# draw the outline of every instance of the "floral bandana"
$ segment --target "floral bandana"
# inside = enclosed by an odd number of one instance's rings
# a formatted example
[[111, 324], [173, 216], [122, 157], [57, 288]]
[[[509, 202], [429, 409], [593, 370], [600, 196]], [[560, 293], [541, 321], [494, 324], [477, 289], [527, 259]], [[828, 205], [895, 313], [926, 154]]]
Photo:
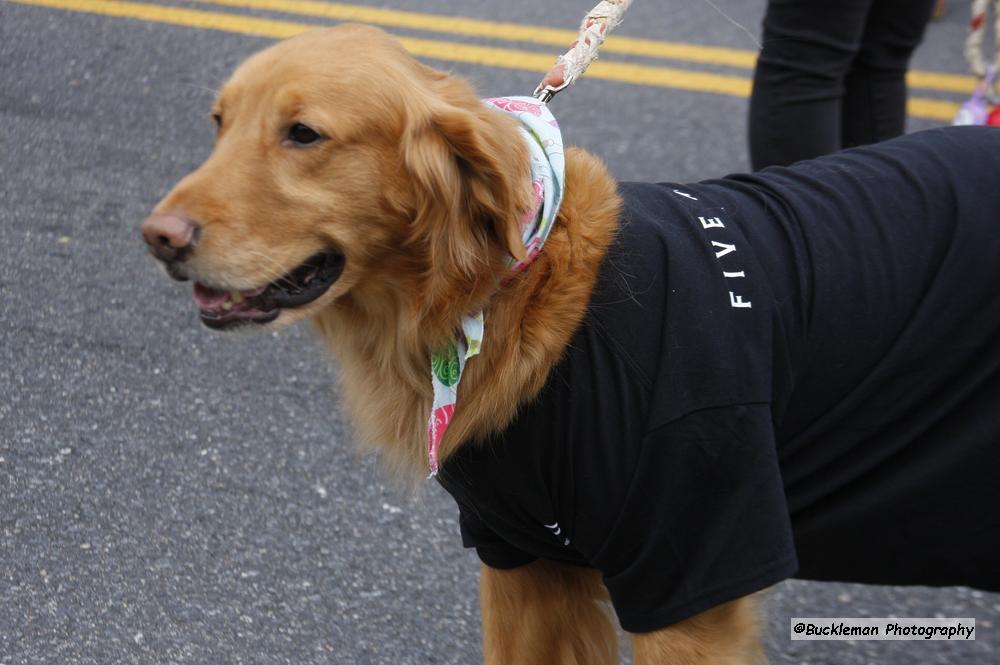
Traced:
[[[532, 204], [522, 220], [522, 239], [527, 255], [524, 261], [511, 260], [508, 278], [522, 270], [537, 257], [552, 227], [562, 198], [564, 179], [564, 158], [561, 134], [557, 122], [546, 105], [531, 97], [504, 97], [483, 100], [487, 105], [517, 118], [521, 124], [520, 131], [529, 148], [533, 191]], [[428, 442], [428, 459], [431, 477], [438, 472], [438, 450], [445, 432], [454, 415], [458, 385], [467, 360], [480, 352], [484, 336], [484, 319], [482, 309], [465, 315], [452, 343], [444, 350], [432, 353], [431, 362], [431, 376], [434, 394], [433, 405], [427, 428]]]

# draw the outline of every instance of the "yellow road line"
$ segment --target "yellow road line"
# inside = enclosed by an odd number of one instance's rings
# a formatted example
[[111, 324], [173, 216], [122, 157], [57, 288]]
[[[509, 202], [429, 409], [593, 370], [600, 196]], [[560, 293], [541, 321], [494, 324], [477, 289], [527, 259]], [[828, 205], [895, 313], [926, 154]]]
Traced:
[[971, 95], [978, 83], [977, 79], [970, 75], [963, 75], [940, 72], [910, 70], [907, 75], [907, 83], [909, 87], [936, 91], [960, 93], [964, 95]]
[[[682, 69], [605, 61], [596, 61], [587, 71], [586, 77], [613, 81], [743, 97], [749, 96], [751, 81], [745, 77], [694, 71]], [[508, 49], [410, 38], [398, 37], [399, 41], [414, 55], [434, 59], [460, 62], [543, 73], [551, 68], [553, 61], [551, 55]]]
[[959, 104], [954, 102], [924, 98], [918, 98], [910, 97], [907, 103], [907, 112], [911, 117], [941, 121], [948, 123], [952, 122], [959, 108]]
[[112, 0], [8, 0], [12, 3], [124, 18], [196, 28], [209, 29], [277, 38], [286, 38], [316, 27], [308, 24], [257, 18], [242, 15], [201, 11], [168, 6]]
[[[204, 4], [253, 9], [344, 21], [355, 21], [380, 25], [440, 33], [538, 44], [558, 47], [560, 53], [576, 39], [577, 32], [540, 26], [485, 20], [312, 0], [192, 0]], [[627, 37], [616, 33], [602, 47], [603, 52], [684, 61], [688, 62], [751, 69], [755, 66], [757, 51]], [[915, 88], [971, 94], [977, 82], [973, 76], [938, 72], [914, 70], [909, 73], [908, 86]]]
[[[120, 0], [9, 0], [21, 4], [175, 25], [276, 38], [285, 38], [316, 27], [312, 24], [261, 18], [244, 15], [131, 2]], [[613, 81], [742, 97], [749, 95], [751, 81], [745, 77], [645, 65], [605, 61], [596, 62], [588, 71], [587, 77]], [[542, 73], [551, 68], [552, 56], [541, 53], [504, 48], [404, 37], [399, 40], [415, 55], [443, 61], [462, 62], [494, 67], [524, 70]], [[912, 116], [935, 120], [950, 121], [959, 106], [952, 102], [926, 99], [911, 99], [909, 110]]]
[[[468, 36], [557, 46], [559, 53], [567, 49], [577, 37], [576, 31], [538, 26], [423, 13], [312, 0], [193, 0], [200, 3], [242, 8], [248, 8], [345, 21], [354, 21], [394, 27]], [[624, 54], [745, 68], [753, 68], [756, 58], [754, 51], [627, 37], [615, 34], [602, 47], [602, 52]], [[556, 52], [549, 59], [554, 60]]]

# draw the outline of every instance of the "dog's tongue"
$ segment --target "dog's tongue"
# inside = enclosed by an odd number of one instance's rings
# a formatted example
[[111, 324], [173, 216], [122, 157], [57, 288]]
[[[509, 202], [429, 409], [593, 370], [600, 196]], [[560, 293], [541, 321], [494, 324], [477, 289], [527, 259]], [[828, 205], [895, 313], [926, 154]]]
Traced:
[[252, 289], [235, 291], [226, 291], [214, 289], [195, 281], [193, 289], [193, 297], [198, 307], [204, 311], [213, 311], [234, 306], [247, 309], [262, 305], [259, 301], [253, 299], [265, 292], [268, 287], [264, 286]]
[[215, 290], [195, 281], [193, 288], [193, 296], [199, 308], [205, 310], [212, 310], [220, 308], [226, 302], [230, 299], [230, 294], [226, 291]]

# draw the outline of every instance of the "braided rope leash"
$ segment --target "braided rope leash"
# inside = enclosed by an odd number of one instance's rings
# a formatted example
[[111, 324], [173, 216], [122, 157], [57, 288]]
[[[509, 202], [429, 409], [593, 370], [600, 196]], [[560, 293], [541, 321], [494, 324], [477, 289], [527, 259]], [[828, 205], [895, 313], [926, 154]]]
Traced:
[[973, 0], [971, 7], [972, 18], [970, 24], [969, 32], [965, 44], [964, 55], [973, 73], [979, 77], [985, 77], [990, 67], [983, 54], [982, 46], [985, 34], [985, 27], [990, 6], [992, 5], [995, 24], [996, 51], [993, 62], [994, 67], [1000, 68], [1000, 0]]
[[625, 12], [631, 4], [633, 0], [602, 0], [583, 18], [578, 38], [567, 52], [559, 57], [553, 67], [545, 76], [532, 94], [546, 104], [557, 93], [573, 84], [597, 57], [599, 49], [610, 32], [620, 24]]

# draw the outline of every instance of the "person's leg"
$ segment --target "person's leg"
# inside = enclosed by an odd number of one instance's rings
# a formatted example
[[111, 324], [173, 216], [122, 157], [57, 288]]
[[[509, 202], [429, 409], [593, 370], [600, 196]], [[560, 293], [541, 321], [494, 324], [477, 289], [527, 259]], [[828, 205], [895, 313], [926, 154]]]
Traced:
[[755, 170], [774, 164], [787, 164], [838, 150], [842, 146], [841, 123], [841, 100], [844, 93], [843, 81], [859, 47], [872, 0], [770, 0], [764, 21], [763, 48], [756, 67], [749, 117], [750, 159]]
[[858, 53], [845, 80], [845, 92], [842, 109], [843, 147], [873, 143], [900, 135], [904, 132], [907, 100], [905, 77], [911, 55], [921, 41], [927, 24], [934, 10], [935, 0], [874, 0]]

